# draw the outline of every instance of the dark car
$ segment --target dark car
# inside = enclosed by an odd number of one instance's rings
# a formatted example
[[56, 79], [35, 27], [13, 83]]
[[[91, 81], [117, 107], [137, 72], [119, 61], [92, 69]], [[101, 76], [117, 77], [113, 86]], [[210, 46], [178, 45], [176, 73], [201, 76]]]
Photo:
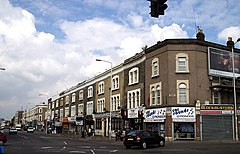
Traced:
[[0, 132], [0, 143], [1, 141], [4, 146], [5, 142], [6, 144], [7, 138], [5, 134]]
[[165, 138], [161, 136], [157, 133], [155, 133], [151, 131], [135, 130], [137, 131], [132, 131], [126, 135], [124, 140], [124, 144], [127, 149], [132, 147], [133, 146], [139, 146], [144, 149], [148, 148], [151, 145], [156, 145], [161, 146], [161, 147], [165, 145]]

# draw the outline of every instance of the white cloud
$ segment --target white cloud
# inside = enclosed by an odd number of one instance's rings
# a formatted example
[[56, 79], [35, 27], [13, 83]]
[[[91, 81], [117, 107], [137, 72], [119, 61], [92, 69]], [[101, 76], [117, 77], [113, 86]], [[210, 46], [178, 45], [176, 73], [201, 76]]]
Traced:
[[226, 41], [228, 40], [228, 37], [232, 37], [232, 38], [234, 42], [237, 41], [238, 38], [240, 38], [240, 27], [236, 27], [238, 26], [234, 27], [229, 27], [225, 29], [222, 30], [218, 35], [218, 39]]
[[[110, 68], [108, 64], [96, 62], [95, 59], [100, 58], [112, 61], [116, 65], [122, 63], [124, 59], [128, 58], [141, 51], [145, 44], [149, 46], [154, 44], [167, 38], [180, 38], [187, 37], [187, 33], [177, 24], [173, 24], [169, 26], [163, 27], [156, 25], [152, 26], [146, 23], [143, 18], [135, 13], [128, 14], [128, 22], [131, 21], [131, 25], [117, 23], [111, 19], [103, 18], [95, 18], [76, 21], [71, 21], [65, 20], [60, 23], [60, 27], [66, 38], [62, 40], [57, 40], [53, 34], [44, 32], [36, 29], [35, 17], [29, 12], [20, 8], [12, 7], [7, 0], [2, 0], [0, 3], [0, 64], [6, 67], [6, 71], [1, 73], [0, 79], [2, 87], [9, 87], [0, 90], [0, 95], [4, 94], [0, 102], [1, 110], [0, 117], [7, 113], [2, 111], [2, 106], [11, 100], [23, 106], [27, 103], [38, 102], [43, 99], [37, 96], [38, 91], [42, 93], [47, 93], [51, 96], [76, 84], [88, 78], [92, 78], [96, 74]], [[20, 108], [12, 108], [14, 112]]]

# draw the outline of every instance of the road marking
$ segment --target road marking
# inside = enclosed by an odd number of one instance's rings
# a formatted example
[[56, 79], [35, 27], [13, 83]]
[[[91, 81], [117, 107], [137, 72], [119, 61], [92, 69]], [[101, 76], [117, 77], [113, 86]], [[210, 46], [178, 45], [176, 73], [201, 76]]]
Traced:
[[114, 150], [110, 151], [110, 153], [114, 153], [118, 151], [119, 150]]
[[67, 144], [64, 140], [64, 144], [67, 145]]
[[85, 153], [87, 152], [81, 151], [69, 151], [69, 153]]
[[98, 147], [101, 149], [106, 149], [106, 147]]
[[52, 147], [41, 147], [41, 149], [50, 149], [54, 147]]
[[90, 151], [94, 154], [96, 153], [92, 150]]

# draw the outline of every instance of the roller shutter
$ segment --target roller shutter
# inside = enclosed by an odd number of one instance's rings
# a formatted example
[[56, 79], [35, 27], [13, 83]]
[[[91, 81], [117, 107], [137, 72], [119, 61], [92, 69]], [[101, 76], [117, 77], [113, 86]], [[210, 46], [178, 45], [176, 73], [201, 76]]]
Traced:
[[233, 140], [233, 119], [232, 115], [202, 115], [202, 139], [203, 141], [212, 140]]

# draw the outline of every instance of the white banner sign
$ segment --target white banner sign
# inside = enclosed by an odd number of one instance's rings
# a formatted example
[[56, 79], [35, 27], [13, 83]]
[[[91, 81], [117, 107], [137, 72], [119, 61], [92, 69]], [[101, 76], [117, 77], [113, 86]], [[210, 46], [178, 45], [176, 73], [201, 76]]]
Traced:
[[163, 122], [166, 118], [166, 108], [157, 108], [155, 109], [146, 109], [146, 112], [144, 114], [145, 119], [144, 122]]
[[175, 122], [195, 122], [196, 120], [196, 116], [195, 107], [173, 107], [171, 108], [172, 114], [172, 120]]
[[129, 109], [128, 112], [128, 118], [138, 118], [138, 109]]

